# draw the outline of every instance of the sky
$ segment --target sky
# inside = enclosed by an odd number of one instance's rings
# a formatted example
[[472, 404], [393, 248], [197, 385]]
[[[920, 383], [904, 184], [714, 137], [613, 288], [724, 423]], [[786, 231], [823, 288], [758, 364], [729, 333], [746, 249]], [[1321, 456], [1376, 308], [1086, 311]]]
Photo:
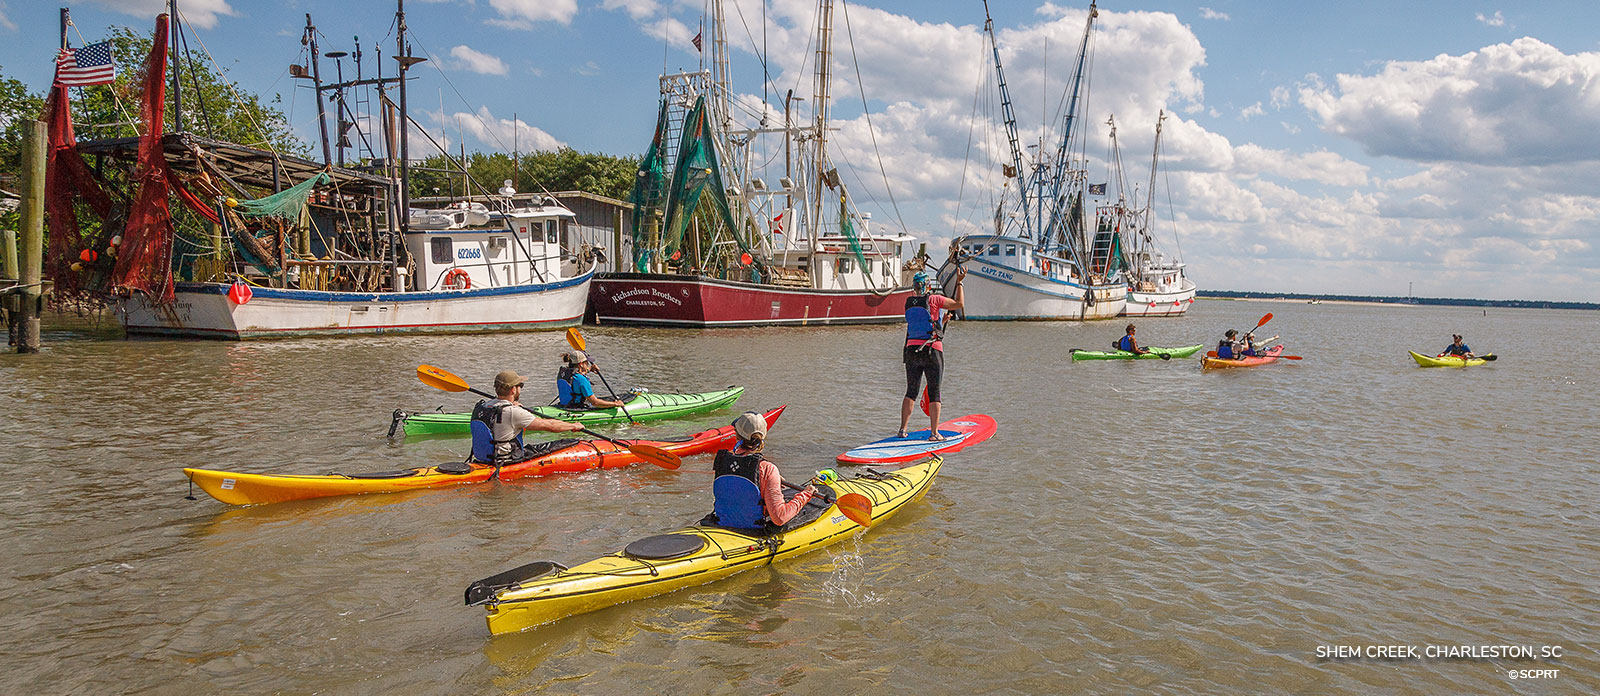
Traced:
[[[1454, 1], [1301, 3], [1264, 0], [1106, 0], [1099, 7], [1082, 119], [1091, 178], [1115, 181], [1107, 120], [1114, 116], [1127, 195], [1146, 193], [1157, 113], [1166, 112], [1156, 193], [1159, 237], [1202, 289], [1600, 302], [1600, 33], [1600, 2], [1551, 0], [1534, 3]], [[702, 57], [691, 42], [707, 12], [706, 0], [409, 0], [406, 12], [417, 53], [430, 56], [409, 88], [416, 118], [451, 149], [511, 151], [555, 147], [639, 155], [650, 144], [661, 72], [698, 69]], [[980, 0], [865, 0], [835, 7], [832, 152], [856, 200], [880, 228], [901, 228], [941, 250], [955, 234], [976, 231], [991, 214], [1006, 154]], [[197, 50], [201, 42], [231, 78], [258, 94], [278, 95], [298, 134], [315, 139], [315, 101], [286, 71], [299, 58], [306, 11], [318, 23], [322, 50], [393, 51], [393, 0], [179, 0]], [[995, 0], [990, 7], [1024, 145], [1057, 138], [1060, 102], [1087, 15], [1087, 3]], [[811, 96], [814, 0], [726, 0], [734, 87], [747, 111], [780, 110], [784, 91]], [[51, 77], [59, 2], [0, 0], [0, 71], [43, 91]], [[80, 0], [66, 3], [85, 41], [94, 42], [115, 24], [147, 30], [166, 0]]]

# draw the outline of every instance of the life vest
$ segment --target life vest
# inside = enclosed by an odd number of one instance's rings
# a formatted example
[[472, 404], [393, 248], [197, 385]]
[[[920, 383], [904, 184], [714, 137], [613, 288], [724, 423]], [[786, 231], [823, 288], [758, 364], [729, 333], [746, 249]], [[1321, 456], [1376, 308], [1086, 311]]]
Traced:
[[1444, 354], [1449, 355], [1464, 356], [1471, 351], [1465, 344], [1459, 345], [1452, 343], [1445, 349]]
[[558, 370], [556, 384], [558, 393], [557, 405], [564, 408], [581, 408], [585, 406], [583, 402], [574, 403], [574, 395], [575, 391], [573, 378], [577, 374], [575, 366], [564, 366]]
[[937, 320], [934, 315], [935, 311], [928, 306], [930, 295], [912, 295], [905, 300], [905, 316], [907, 323], [907, 340], [918, 340], [930, 342], [941, 338]]
[[719, 526], [737, 529], [765, 529], [766, 519], [759, 484], [760, 463], [764, 460], [760, 453], [737, 455], [728, 450], [720, 450], [714, 459], [713, 472], [714, 511]]
[[1134, 349], [1132, 343], [1132, 336], [1124, 335], [1117, 343], [1118, 350], [1129, 352], [1133, 352]]
[[501, 421], [503, 410], [512, 403], [502, 399], [486, 399], [478, 402], [473, 409], [471, 425], [473, 459], [481, 463], [505, 464], [510, 458], [497, 455], [498, 445], [509, 443], [516, 445], [511, 450], [513, 455], [522, 451], [523, 439], [521, 433], [509, 439], [497, 440], [493, 438], [494, 425]]
[[1235, 359], [1234, 350], [1234, 343], [1226, 338], [1219, 342], [1217, 348], [1218, 358], [1223, 359]]

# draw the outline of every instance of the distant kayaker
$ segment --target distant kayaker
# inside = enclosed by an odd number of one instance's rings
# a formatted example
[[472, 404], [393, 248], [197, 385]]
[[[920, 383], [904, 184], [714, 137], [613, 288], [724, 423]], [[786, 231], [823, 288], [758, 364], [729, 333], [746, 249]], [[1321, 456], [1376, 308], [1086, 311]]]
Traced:
[[765, 458], [762, 452], [767, 431], [767, 423], [760, 414], [747, 411], [734, 420], [733, 425], [738, 440], [734, 449], [717, 451], [713, 465], [714, 510], [707, 520], [716, 525], [733, 529], [765, 530], [768, 524], [781, 526], [791, 520], [816, 493], [815, 487], [807, 485], [791, 499], [785, 500], [783, 493], [783, 478], [776, 465]]
[[1234, 329], [1230, 329], [1225, 332], [1224, 338], [1217, 345], [1216, 352], [1219, 359], [1231, 360], [1240, 358], [1243, 347], [1241, 343], [1238, 339], [1238, 332]]
[[1469, 347], [1463, 343], [1463, 336], [1456, 334], [1452, 334], [1453, 342], [1444, 349], [1437, 357], [1443, 357], [1448, 355], [1466, 358], [1476, 357]]
[[595, 366], [582, 351], [574, 350], [563, 355], [564, 365], [558, 372], [556, 383], [558, 395], [556, 405], [569, 409], [612, 408], [622, 406], [622, 402], [605, 399], [595, 395], [591, 381], [586, 377], [586, 373], [593, 371]]
[[1125, 329], [1125, 336], [1121, 337], [1116, 343], [1117, 350], [1131, 353], [1138, 355], [1148, 354], [1152, 351], [1140, 347], [1135, 335], [1137, 327], [1133, 324], [1128, 324]]
[[[494, 380], [496, 399], [480, 401], [474, 409], [472, 418], [488, 426], [494, 454], [492, 463], [504, 463], [520, 461], [527, 458], [522, 449], [521, 434], [525, 429], [549, 432], [575, 432], [584, 429], [580, 424], [539, 417], [519, 403], [526, 379], [510, 369], [497, 374]], [[489, 449], [487, 444], [479, 442], [480, 435], [474, 432], [474, 453]]]
[[914, 294], [905, 300], [905, 315], [907, 323], [907, 334], [903, 352], [907, 385], [901, 409], [901, 422], [897, 436], [905, 438], [910, 417], [924, 377], [927, 381], [928, 412], [930, 419], [930, 440], [944, 440], [938, 429], [941, 406], [941, 388], [943, 364], [942, 339], [946, 312], [965, 308], [963, 282], [966, 272], [965, 268], [958, 267], [955, 277], [956, 284], [955, 297], [951, 298], [932, 292], [930, 279], [927, 273], [919, 271], [913, 277]]

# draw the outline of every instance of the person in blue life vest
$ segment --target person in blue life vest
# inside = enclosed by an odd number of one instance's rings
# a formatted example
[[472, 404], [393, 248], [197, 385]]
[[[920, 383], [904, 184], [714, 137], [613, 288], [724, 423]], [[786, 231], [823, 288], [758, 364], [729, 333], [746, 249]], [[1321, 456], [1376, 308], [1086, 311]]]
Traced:
[[786, 500], [783, 495], [783, 478], [776, 465], [765, 457], [762, 451], [767, 433], [767, 423], [761, 415], [753, 412], [745, 412], [732, 422], [738, 440], [733, 450], [720, 450], [715, 456], [713, 467], [714, 511], [705, 521], [731, 529], [763, 531], [789, 522], [817, 492], [813, 486], [807, 485], [792, 498]]
[[473, 410], [473, 458], [483, 463], [505, 464], [521, 461], [541, 452], [525, 452], [521, 437], [523, 430], [536, 430], [550, 432], [576, 432], [584, 429], [581, 424], [538, 417], [519, 402], [526, 378], [509, 369], [497, 374], [494, 379], [496, 398], [480, 401]]
[[909, 420], [924, 377], [927, 381], [928, 412], [930, 419], [930, 440], [944, 440], [938, 429], [941, 407], [941, 384], [944, 364], [942, 338], [947, 312], [964, 308], [964, 295], [963, 282], [966, 272], [965, 268], [958, 268], [955, 278], [956, 286], [955, 297], [951, 298], [932, 292], [930, 278], [925, 272], [918, 271], [913, 277], [914, 294], [905, 301], [907, 332], [903, 353], [907, 385], [902, 404], [900, 427], [897, 436], [906, 437]]
[[1136, 325], [1130, 324], [1125, 327], [1125, 335], [1118, 340], [1116, 344], [1117, 350], [1132, 353], [1136, 355], [1141, 355], [1148, 354], [1152, 351], [1139, 346], [1136, 336]]
[[1437, 357], [1452, 356], [1460, 357], [1464, 359], [1476, 357], [1469, 347], [1463, 343], [1463, 336], [1456, 334], [1452, 335], [1453, 342], [1444, 349]]
[[595, 366], [582, 351], [574, 350], [563, 355], [564, 365], [559, 371], [556, 379], [557, 395], [556, 406], [568, 409], [588, 409], [611, 408], [622, 406], [622, 402], [602, 398], [595, 395], [592, 384], [586, 374], [595, 370]]

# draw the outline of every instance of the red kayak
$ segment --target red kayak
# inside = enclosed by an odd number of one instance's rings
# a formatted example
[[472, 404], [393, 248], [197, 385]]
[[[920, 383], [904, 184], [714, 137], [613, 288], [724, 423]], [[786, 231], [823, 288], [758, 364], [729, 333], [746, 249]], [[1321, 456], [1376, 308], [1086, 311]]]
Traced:
[[1266, 349], [1263, 355], [1236, 359], [1225, 359], [1209, 356], [1202, 359], [1202, 369], [1214, 369], [1257, 366], [1277, 362], [1284, 346], [1279, 345]]

